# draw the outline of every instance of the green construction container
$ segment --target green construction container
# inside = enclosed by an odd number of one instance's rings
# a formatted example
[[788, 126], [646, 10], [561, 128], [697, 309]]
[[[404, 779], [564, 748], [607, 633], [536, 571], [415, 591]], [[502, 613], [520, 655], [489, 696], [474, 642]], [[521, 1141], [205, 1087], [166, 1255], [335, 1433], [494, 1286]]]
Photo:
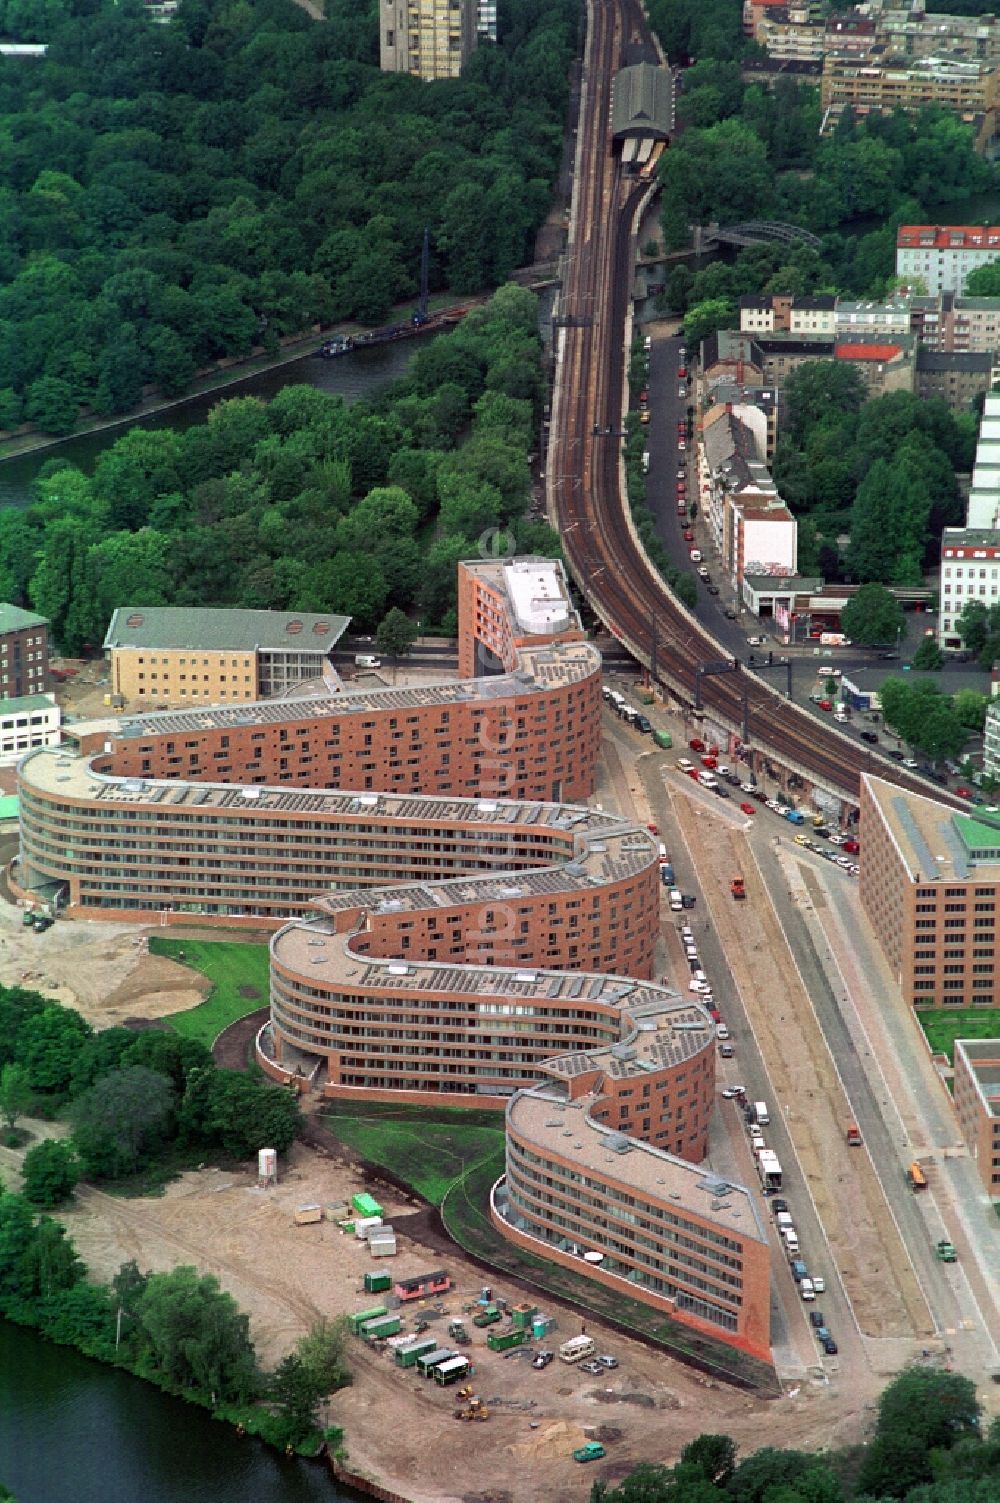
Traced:
[[364, 1277], [364, 1290], [368, 1293], [386, 1292], [392, 1288], [392, 1277], [389, 1273], [365, 1272]]
[[490, 1332], [487, 1338], [487, 1347], [493, 1351], [505, 1351], [520, 1346], [526, 1341], [528, 1333], [524, 1328], [498, 1332]]
[[537, 1310], [536, 1306], [528, 1304], [521, 1304], [513, 1307], [511, 1311], [513, 1327], [527, 1332], [531, 1330], [533, 1318]]
[[402, 1318], [397, 1314], [386, 1314], [368, 1322], [361, 1328], [360, 1335], [366, 1340], [378, 1339], [396, 1335], [402, 1330]]
[[438, 1348], [438, 1342], [435, 1336], [416, 1337], [405, 1346], [397, 1348], [395, 1355], [396, 1364], [403, 1368], [410, 1368], [415, 1366], [419, 1358]]
[[389, 1313], [387, 1307], [383, 1305], [379, 1305], [366, 1310], [349, 1315], [348, 1319], [354, 1334], [359, 1335], [364, 1325]]
[[654, 744], [663, 749], [670, 749], [673, 745], [671, 733], [661, 730], [654, 730], [653, 735]]
[[352, 1195], [352, 1206], [360, 1218], [382, 1217], [383, 1213], [383, 1208], [373, 1197], [363, 1192]]

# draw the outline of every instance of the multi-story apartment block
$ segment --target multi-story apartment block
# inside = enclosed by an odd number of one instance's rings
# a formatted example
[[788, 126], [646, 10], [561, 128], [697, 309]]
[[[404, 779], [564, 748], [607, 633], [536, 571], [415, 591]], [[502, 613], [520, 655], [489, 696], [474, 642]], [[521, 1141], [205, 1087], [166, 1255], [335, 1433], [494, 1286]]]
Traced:
[[984, 352], [945, 352], [919, 348], [916, 357], [916, 393], [923, 399], [938, 397], [954, 410], [965, 411], [972, 409], [980, 398], [1000, 382], [1000, 366], [997, 355]]
[[825, 43], [825, 28], [822, 20], [815, 16], [808, 5], [793, 5], [766, 7], [757, 29], [756, 39], [766, 50], [769, 57], [784, 61], [819, 63], [824, 55]]
[[[561, 800], [591, 794], [600, 742], [600, 658], [584, 638], [561, 565], [526, 559], [459, 565], [459, 662], [471, 676], [446, 685], [190, 710], [74, 727], [76, 746], [33, 751], [19, 765], [21, 847], [14, 882], [26, 897], [41, 891], [69, 914], [272, 926], [271, 1017], [257, 1038], [257, 1061], [272, 1078], [346, 1099], [508, 1107], [510, 1195], [495, 1186], [491, 1210], [510, 1239], [561, 1261], [559, 1210], [535, 1220], [535, 1178], [564, 1155], [541, 1135], [555, 1103], [535, 1128], [525, 1105], [539, 1088], [566, 1099], [588, 1141], [613, 1144], [613, 1168], [572, 1155], [588, 1196], [576, 1196], [573, 1235], [607, 1255], [574, 1264], [585, 1276], [624, 1287], [663, 1314], [765, 1359], [768, 1353], [769, 1287], [766, 1231], [749, 1192], [691, 1167], [704, 1156], [714, 1089], [715, 1028], [705, 1006], [652, 983], [662, 890], [657, 842], [646, 826]], [[662, 1245], [651, 1252], [646, 1226], [662, 1232]]]
[[984, 730], [984, 743], [983, 762], [984, 772], [992, 778], [1000, 778], [1000, 699], [994, 697], [988, 705]]
[[984, 1040], [956, 1039], [954, 1049], [954, 1102], [963, 1136], [987, 1194], [994, 1200], [1000, 1199], [1000, 1039]]
[[896, 269], [897, 276], [919, 280], [931, 296], [946, 291], [964, 294], [967, 279], [971, 271], [1000, 259], [1000, 226], [945, 226], [917, 225], [900, 227], [897, 232]]
[[870, 394], [874, 396], [897, 390], [913, 391], [916, 377], [916, 363], [915, 342], [911, 336], [898, 336], [894, 341], [874, 342], [838, 339], [833, 350], [835, 360], [850, 362], [856, 366]]
[[710, 334], [701, 342], [700, 361], [703, 378], [708, 383], [721, 379], [730, 379], [740, 384], [764, 384], [764, 357], [759, 345], [751, 335], [740, 332], [721, 330]]
[[892, 337], [912, 333], [911, 298], [897, 297], [883, 303], [837, 299], [835, 311], [835, 333], [838, 339], [859, 342], [878, 342]]
[[489, 35], [490, 15], [484, 14], [477, 0], [411, 0], [380, 0], [380, 66], [383, 71], [405, 72], [426, 81], [456, 78], [476, 47], [478, 26], [483, 25]]
[[50, 688], [48, 630], [48, 622], [45, 618], [10, 604], [0, 604], [0, 700], [44, 693]]
[[769, 574], [794, 575], [797, 565], [797, 524], [781, 498], [763, 459], [766, 441], [766, 419], [763, 413], [750, 411], [741, 419], [728, 407], [711, 408], [703, 417], [699, 462], [699, 484], [703, 508], [721, 555], [723, 567], [740, 596], [745, 576]]
[[965, 605], [972, 599], [988, 606], [997, 604], [1000, 599], [1000, 532], [995, 528], [945, 528], [942, 534], [941, 559], [941, 600], [938, 627], [938, 641], [943, 651], [958, 650], [964, 646], [958, 629], [958, 620]]
[[123, 705], [159, 709], [249, 701], [278, 696], [310, 680], [332, 680], [331, 652], [349, 624], [349, 617], [257, 610], [169, 607], [120, 607], [114, 612], [104, 641], [112, 693]]
[[[737, 383], [726, 375], [705, 383], [710, 407], [731, 409], [733, 415], [749, 425], [752, 429], [765, 462], [770, 462], [776, 446], [782, 411], [781, 395], [777, 388]], [[759, 427], [763, 417], [763, 430]]]
[[985, 395], [970, 490], [967, 504], [966, 523], [968, 528], [975, 530], [1000, 528], [1000, 394], [992, 393]]
[[59, 745], [61, 713], [52, 694], [35, 694], [26, 696], [0, 700], [0, 766], [13, 766], [30, 749]]
[[995, 15], [959, 15], [928, 12], [919, 4], [912, 8], [876, 8], [874, 13], [878, 43], [885, 46], [894, 56], [902, 58], [936, 58], [944, 49], [950, 57], [995, 65], [1000, 63], [1000, 26]]
[[623, 1004], [630, 1031], [620, 1044], [607, 1044], [552, 1059], [544, 1067], [547, 1083], [517, 1092], [507, 1107], [506, 1174], [492, 1192], [493, 1221], [502, 1234], [530, 1253], [556, 1261], [655, 1308], [667, 1308], [681, 1322], [766, 1360], [769, 1340], [767, 1234], [753, 1195], [693, 1166], [704, 1153], [704, 1132], [710, 1107], [705, 1088], [713, 1076], [697, 1007], [639, 995]]
[[1000, 1007], [997, 918], [1000, 895], [1000, 818], [972, 807], [967, 815], [924, 795], [912, 793], [866, 774], [861, 779], [860, 837], [864, 854], [859, 883], [861, 901], [905, 1002], [914, 1007]]
[[789, 294], [766, 295], [742, 297], [739, 303], [741, 332], [764, 335], [782, 332], [802, 337], [834, 336], [836, 324], [836, 298], [832, 295], [821, 295], [794, 297]]
[[1000, 70], [993, 64], [944, 55], [907, 59], [884, 55], [858, 56], [856, 50], [838, 48], [825, 53], [821, 83], [821, 104], [824, 112], [823, 131], [831, 131], [846, 109], [861, 118], [872, 112], [891, 114], [896, 108], [910, 113], [935, 104], [974, 125], [974, 147], [983, 154], [993, 150], [1000, 93]]

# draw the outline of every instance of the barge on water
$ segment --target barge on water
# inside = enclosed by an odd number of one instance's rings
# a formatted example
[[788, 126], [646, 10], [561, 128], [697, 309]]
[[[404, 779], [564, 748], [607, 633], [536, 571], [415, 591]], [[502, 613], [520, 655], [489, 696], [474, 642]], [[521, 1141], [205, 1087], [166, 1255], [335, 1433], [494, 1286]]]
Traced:
[[319, 347], [318, 354], [322, 359], [333, 359], [350, 353], [355, 350], [413, 337], [456, 325], [466, 313], [466, 308], [446, 310], [423, 318], [416, 316], [409, 322], [381, 327], [359, 335], [335, 335]]

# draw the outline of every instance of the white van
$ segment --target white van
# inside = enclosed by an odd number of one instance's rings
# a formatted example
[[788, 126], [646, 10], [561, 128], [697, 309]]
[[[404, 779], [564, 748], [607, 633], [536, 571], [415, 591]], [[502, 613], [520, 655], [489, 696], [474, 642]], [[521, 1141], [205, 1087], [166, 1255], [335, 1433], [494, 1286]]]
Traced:
[[775, 1217], [776, 1224], [781, 1231], [787, 1228], [794, 1230], [794, 1223], [790, 1212], [778, 1212]]
[[694, 766], [690, 759], [682, 757], [678, 761], [677, 765], [678, 769], [684, 773], [688, 773], [693, 770]]
[[802, 1278], [799, 1282], [799, 1291], [802, 1300], [807, 1302], [815, 1300], [815, 1288], [812, 1280], [808, 1278]]
[[698, 773], [697, 780], [700, 785], [710, 790], [712, 790], [718, 787], [718, 780], [707, 770], [703, 770]]
[[797, 1256], [799, 1249], [799, 1240], [794, 1228], [787, 1228], [782, 1230], [782, 1235], [784, 1239], [787, 1254], [791, 1257]]
[[643, 452], [642, 457], [642, 470], [643, 474], [648, 474], [650, 466], [650, 454], [648, 450]]
[[683, 911], [682, 895], [680, 890], [676, 888], [671, 888], [669, 894], [670, 911]]
[[658, 856], [659, 864], [663, 865], [667, 863], [669, 858], [665, 844], [661, 842], [658, 847]]
[[355, 667], [365, 669], [377, 669], [381, 667], [381, 661], [377, 656], [370, 654], [359, 654], [355, 656]]
[[754, 1103], [754, 1117], [757, 1124], [761, 1126], [765, 1126], [769, 1124], [769, 1115], [766, 1103], [762, 1101], [758, 1101]]

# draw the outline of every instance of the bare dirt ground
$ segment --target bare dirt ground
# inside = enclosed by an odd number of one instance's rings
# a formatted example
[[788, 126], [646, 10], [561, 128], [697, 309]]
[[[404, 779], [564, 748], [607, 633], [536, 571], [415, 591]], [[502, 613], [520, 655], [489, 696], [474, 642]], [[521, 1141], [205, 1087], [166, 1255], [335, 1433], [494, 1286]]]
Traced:
[[[333, 1398], [327, 1418], [346, 1430], [349, 1465], [419, 1503], [489, 1494], [493, 1503], [504, 1503], [497, 1481], [517, 1467], [517, 1500], [584, 1499], [596, 1476], [619, 1477], [642, 1459], [672, 1463], [686, 1443], [704, 1431], [727, 1431], [748, 1451], [768, 1443], [816, 1447], [859, 1440], [868, 1417], [858, 1396], [815, 1386], [769, 1403], [708, 1379], [588, 1319], [587, 1331], [621, 1366], [599, 1380], [556, 1362], [540, 1373], [521, 1355], [508, 1358], [485, 1349], [485, 1333], [471, 1329], [475, 1387], [491, 1408], [491, 1420], [475, 1427], [453, 1420], [456, 1393], [394, 1368], [390, 1357], [351, 1341], [354, 1386]], [[368, 1183], [397, 1231], [400, 1253], [387, 1267], [402, 1276], [445, 1264], [456, 1285], [440, 1316], [428, 1310], [443, 1337], [448, 1315], [460, 1315], [478, 1294], [485, 1275], [455, 1252], [445, 1258], [407, 1236], [407, 1223], [424, 1218], [384, 1185], [366, 1182], [360, 1169], [297, 1145], [275, 1189], [259, 1190], [253, 1173], [208, 1169], [183, 1175], [161, 1198], [123, 1201], [83, 1186], [75, 1207], [61, 1216], [93, 1276], [108, 1280], [124, 1260], [134, 1258], [142, 1268], [163, 1270], [186, 1263], [215, 1274], [250, 1316], [259, 1357], [267, 1366], [277, 1362], [320, 1315], [334, 1316], [377, 1302], [362, 1293], [363, 1272], [374, 1265], [366, 1249], [331, 1223], [295, 1227], [293, 1212], [302, 1203], [342, 1201]], [[598, 1467], [574, 1465], [570, 1451], [589, 1437], [605, 1440], [609, 1456]], [[559, 1321], [551, 1345], [580, 1331], [580, 1316], [546, 1300], [543, 1307]], [[15, 1184], [18, 1154], [0, 1148], [3, 1178]], [[532, 1297], [505, 1279], [496, 1289], [513, 1302]]]

